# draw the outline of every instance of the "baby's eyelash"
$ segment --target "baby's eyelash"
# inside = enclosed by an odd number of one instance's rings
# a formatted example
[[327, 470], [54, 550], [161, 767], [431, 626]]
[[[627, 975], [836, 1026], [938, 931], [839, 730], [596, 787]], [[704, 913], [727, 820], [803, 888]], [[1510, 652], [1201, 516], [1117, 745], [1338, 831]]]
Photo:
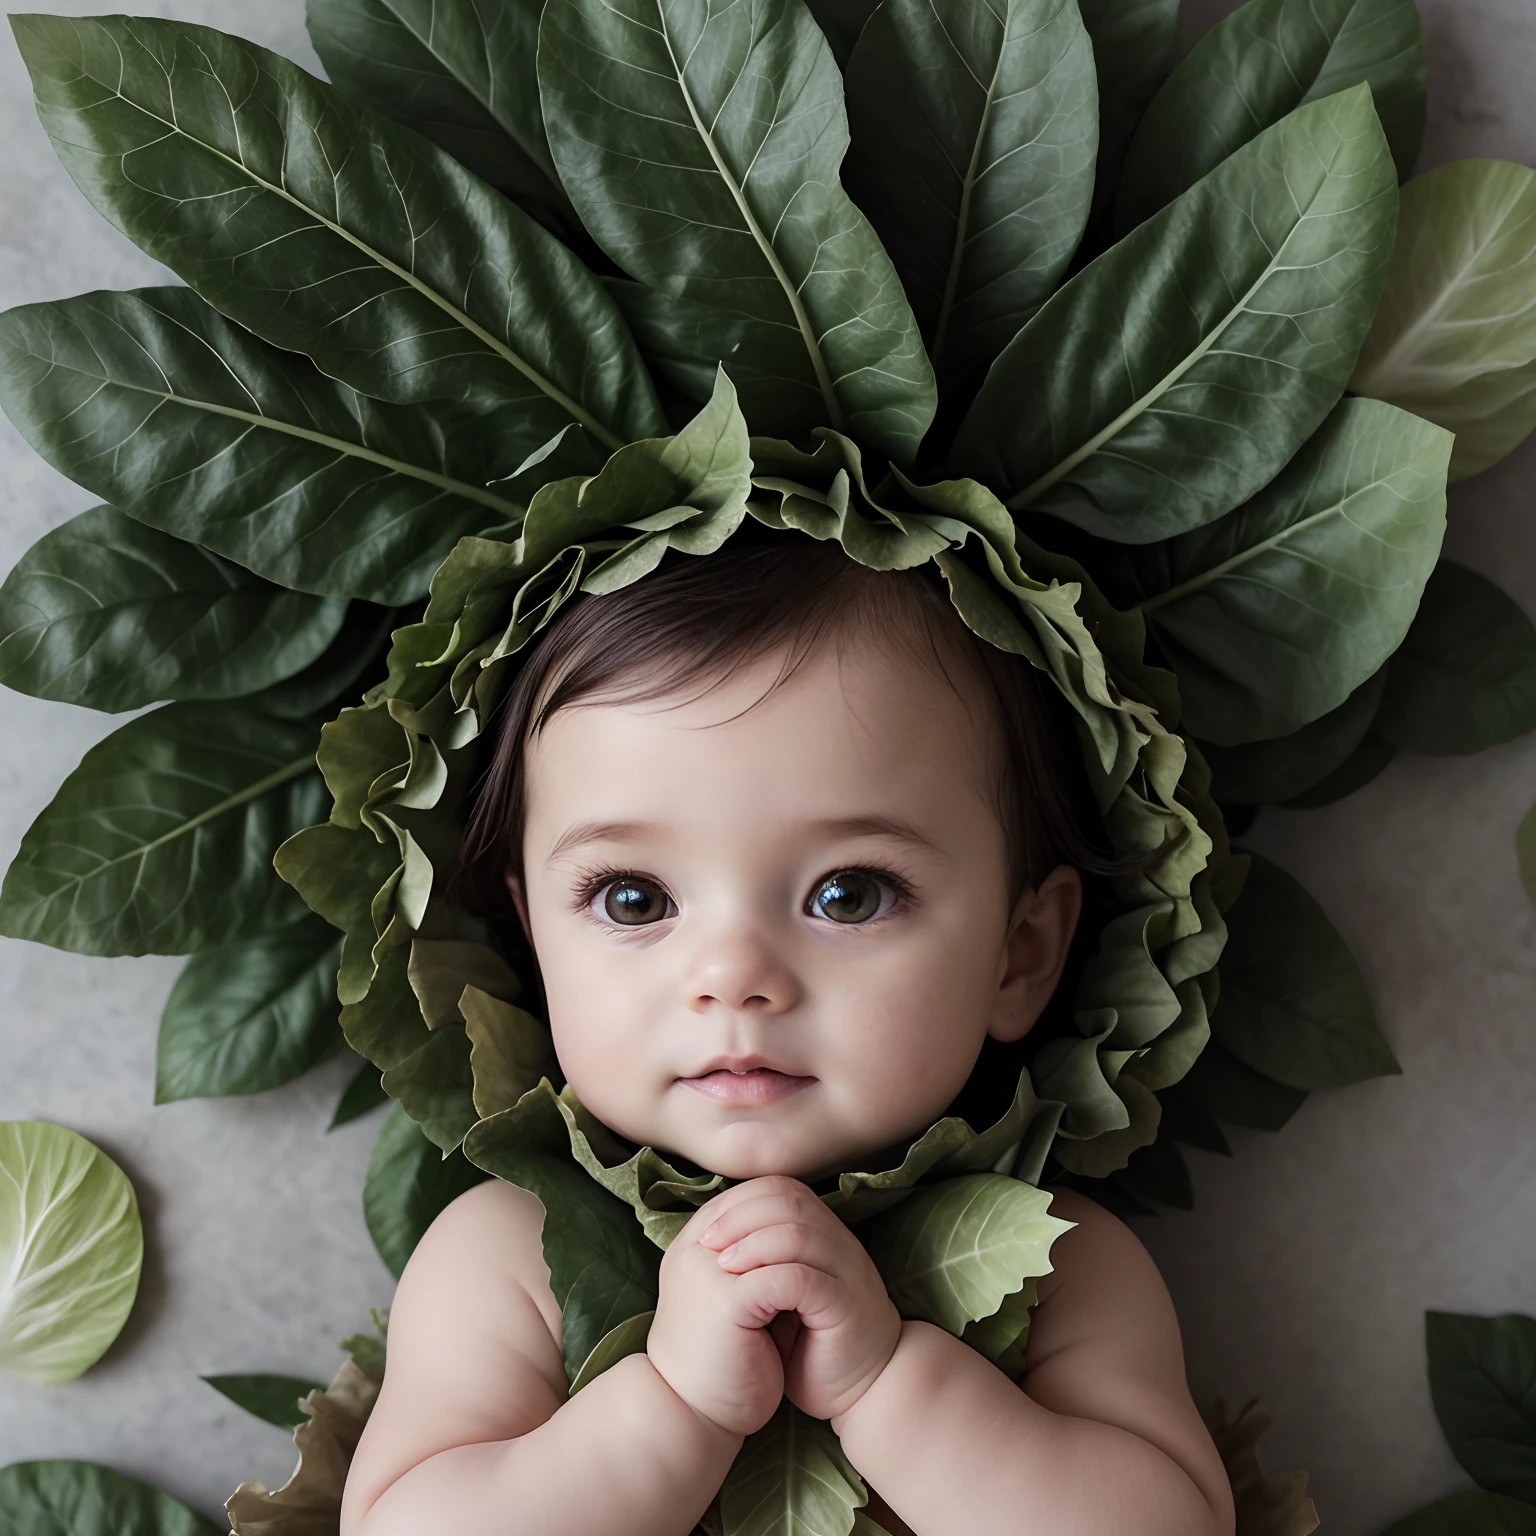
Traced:
[[600, 890], [620, 879], [644, 879], [665, 890], [662, 882], [633, 868], [625, 868], [614, 865], [595, 866], [579, 873], [571, 898], [571, 909], [579, 912], [588, 908]]

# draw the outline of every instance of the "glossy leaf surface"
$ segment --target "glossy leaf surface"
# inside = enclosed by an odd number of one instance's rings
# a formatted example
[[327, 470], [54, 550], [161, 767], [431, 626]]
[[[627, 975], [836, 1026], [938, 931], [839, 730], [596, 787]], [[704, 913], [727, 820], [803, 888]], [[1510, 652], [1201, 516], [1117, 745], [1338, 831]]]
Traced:
[[314, 725], [254, 715], [240, 705], [170, 704], [132, 721], [89, 750], [27, 832], [0, 888], [0, 932], [87, 954], [179, 954], [277, 929], [304, 916], [303, 903], [272, 871], [272, 853], [289, 834], [325, 816], [324, 784], [313, 762], [319, 732]]
[[944, 389], [978, 377], [1051, 293], [1081, 238], [1092, 198], [1098, 119], [1093, 51], [1074, 0], [1007, 0], [997, 8], [969, 0], [885, 0], [864, 29], [847, 67], [846, 86], [851, 143], [842, 178], [892, 256]]
[[1430, 1389], [1436, 1415], [1454, 1455], [1465, 1471], [1482, 1488], [1536, 1505], [1536, 1318], [1513, 1313], [1489, 1318], [1429, 1310], [1425, 1317]]
[[346, 602], [287, 591], [202, 548], [137, 522], [109, 506], [99, 506], [78, 515], [35, 542], [0, 585], [0, 683], [23, 693], [116, 713], [164, 700], [224, 699], [248, 694], [306, 668], [333, 642], [346, 616]]
[[0, 1469], [0, 1536], [223, 1536], [227, 1525], [214, 1523], [171, 1496], [113, 1470], [81, 1461], [52, 1460], [19, 1462]]
[[998, 358], [954, 442], [950, 468], [992, 486], [1015, 512], [1047, 512], [1106, 539], [1139, 545], [1201, 526], [1237, 506], [1273, 478], [1337, 403], [1375, 310], [1392, 248], [1397, 202], [1395, 171], [1366, 86], [1295, 111], [1255, 138], [1190, 190], [1065, 284]]
[[397, 1104], [383, 1123], [368, 1166], [363, 1195], [363, 1210], [369, 1233], [383, 1262], [397, 1278], [426, 1230], [451, 1201], [487, 1177], [457, 1150], [446, 1157]]
[[187, 288], [94, 293], [15, 309], [0, 317], [0, 404], [35, 449], [58, 469], [139, 520], [219, 552], [283, 586], [396, 603], [424, 593], [433, 570], [459, 536], [520, 519], [524, 502], [486, 481], [515, 472], [519, 461], [462, 412], [385, 405], [323, 375], [303, 358], [264, 343], [222, 317]]
[[613, 259], [639, 281], [671, 295], [724, 311], [755, 347], [796, 351], [797, 392], [772, 416], [749, 419], [754, 432], [789, 436], [816, 422], [837, 427], [901, 461], [910, 460], [935, 410], [933, 373], [895, 270], [867, 220], [843, 191], [837, 172], [848, 142], [841, 78], [825, 39], [800, 0], [751, 0], [721, 8], [696, 0], [549, 0], [540, 25], [539, 78], [555, 164], [586, 226]]
[[1220, 1001], [1216, 1013], [1221, 1045], [1254, 1070], [1282, 1084], [1308, 1090], [1339, 1086], [1401, 1071], [1379, 1028], [1358, 966], [1323, 910], [1293, 877], [1256, 853], [1243, 893], [1226, 915], [1229, 933], [1222, 964]]
[[1434, 567], [1414, 621], [1393, 660], [1373, 732], [1400, 749], [1434, 755], [1467, 755], [1516, 738], [1536, 728], [1536, 628], [1520, 607], [1491, 580], [1453, 561], [1442, 560]]
[[650, 384], [619, 316], [599, 283], [559, 241], [445, 153], [349, 99], [274, 53], [210, 28], [147, 18], [29, 16], [12, 18], [44, 124], [65, 167], [100, 212], [224, 313], [277, 346], [309, 354], [321, 370], [374, 397], [402, 403], [455, 400], [477, 408], [510, 451], [526, 455], [576, 421], [608, 448], [664, 429]]
[[1174, 71], [1148, 107], [1126, 155], [1116, 213], [1116, 226], [1122, 233], [1154, 214], [1260, 132], [1298, 107], [1368, 82], [1401, 179], [1412, 174], [1426, 120], [1426, 58], [1423, 28], [1415, 0], [1250, 0], [1210, 29]]
[[341, 940], [335, 929], [318, 917], [312, 917], [260, 937], [205, 949], [193, 957], [175, 982], [162, 1015], [157, 1046], [155, 1102], [255, 1093], [280, 1086], [341, 1051], [344, 1045], [335, 986]]
[[1179, 678], [1185, 723], [1197, 735], [1224, 747], [1288, 734], [1338, 707], [1387, 660], [1408, 632], [1444, 536], [1449, 436], [1431, 424], [1376, 401], [1346, 400], [1273, 482], [1232, 515], [1156, 547], [1125, 551], [1122, 560], [1143, 611]]
[[1504, 161], [1468, 160], [1442, 166], [1408, 183], [1402, 190], [1401, 231], [1382, 302], [1349, 386], [1356, 392], [1395, 402], [1457, 433], [1451, 473], [1456, 482], [1476, 474], [1502, 459], [1536, 427], [1536, 171]]

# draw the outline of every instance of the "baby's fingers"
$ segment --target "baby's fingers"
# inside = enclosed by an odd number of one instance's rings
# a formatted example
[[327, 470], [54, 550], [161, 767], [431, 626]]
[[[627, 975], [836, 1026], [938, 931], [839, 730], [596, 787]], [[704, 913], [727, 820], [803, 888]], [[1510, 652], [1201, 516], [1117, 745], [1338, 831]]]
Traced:
[[798, 1262], [832, 1275], [839, 1273], [838, 1248], [823, 1229], [797, 1221], [786, 1221], [774, 1225], [756, 1228], [717, 1254], [717, 1264], [727, 1272], [739, 1274], [767, 1265]]
[[738, 1310], [737, 1321], [744, 1326], [758, 1328], [768, 1326], [779, 1312], [796, 1312], [805, 1328], [813, 1330], [837, 1327], [847, 1320], [850, 1310], [848, 1288], [831, 1275], [802, 1263], [778, 1263], [751, 1270], [739, 1277], [733, 1291]]

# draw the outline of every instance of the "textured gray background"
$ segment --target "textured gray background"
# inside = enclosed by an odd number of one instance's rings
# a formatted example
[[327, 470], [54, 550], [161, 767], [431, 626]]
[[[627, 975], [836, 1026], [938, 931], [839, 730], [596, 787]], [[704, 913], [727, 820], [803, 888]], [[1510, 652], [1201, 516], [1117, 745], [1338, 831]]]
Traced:
[[[1317, 813], [1267, 813], [1249, 841], [1284, 864], [1321, 900], [1359, 958], [1404, 1075], [1312, 1098], [1278, 1137], [1235, 1131], [1233, 1160], [1191, 1152], [1197, 1210], [1137, 1222], [1178, 1303], [1196, 1400], [1264, 1398], [1278, 1424], [1263, 1446], [1267, 1469], [1306, 1467], [1328, 1536], [1371, 1536], [1404, 1511], [1469, 1484], [1446, 1451], [1432, 1415], [1423, 1367], [1422, 1312], [1429, 1307], [1483, 1313], [1536, 1310], [1536, 1138], [1527, 1106], [1536, 1080], [1536, 917], [1517, 884], [1511, 835], [1536, 792], [1536, 738], [1468, 760], [1403, 759], [1352, 799]], [[44, 1117], [90, 1136], [129, 1171], [146, 1211], [147, 1259], [142, 1293], [125, 1333], [100, 1364], [72, 1386], [39, 1389], [0, 1379], [0, 1459], [83, 1456], [147, 1478], [212, 1513], [242, 1477], [281, 1482], [293, 1462], [286, 1436], [243, 1415], [197, 1380], [198, 1374], [258, 1368], [326, 1378], [338, 1359], [333, 1343], [390, 1298], [392, 1284], [366, 1239], [358, 1196], [377, 1117], [326, 1136], [323, 1129], [347, 1071], [339, 1062], [259, 1099], [151, 1106], [156, 1018], [180, 961], [87, 959], [0, 939], [0, 1118]], [[23, 71], [9, 38], [0, 42], [0, 306], [166, 278], [90, 210], [55, 163], [32, 113]], [[1431, 119], [1422, 168], [1474, 154], [1536, 162], [1536, 11], [1529, 0], [1422, 0], [1432, 44]], [[111, 727], [105, 717], [0, 692], [0, 861], [84, 750]], [[1492, 576], [1536, 614], [1536, 531], [1531, 522], [1533, 444], [1453, 496], [1447, 552]], [[0, 421], [0, 568], [92, 498], [54, 474]], [[207, 22], [252, 37], [313, 67], [298, 1], [185, 0], [159, 7], [136, 2], [134, 10]], [[1225, 0], [1186, 0], [1188, 37], [1231, 8]]]

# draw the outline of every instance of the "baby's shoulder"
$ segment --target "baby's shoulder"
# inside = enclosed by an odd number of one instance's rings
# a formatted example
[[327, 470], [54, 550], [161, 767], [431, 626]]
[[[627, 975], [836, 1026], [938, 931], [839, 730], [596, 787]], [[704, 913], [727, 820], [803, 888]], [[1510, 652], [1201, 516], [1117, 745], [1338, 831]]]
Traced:
[[1055, 1239], [1050, 1251], [1051, 1272], [1038, 1281], [1037, 1292], [1040, 1302], [1066, 1288], [1080, 1293], [1085, 1287], [1100, 1287], [1114, 1275], [1121, 1283], [1143, 1288], [1150, 1285], [1162, 1290], [1162, 1280], [1150, 1255], [1131, 1228], [1117, 1216], [1085, 1194], [1059, 1185], [1046, 1187], [1052, 1198], [1048, 1213], [1074, 1225]]

